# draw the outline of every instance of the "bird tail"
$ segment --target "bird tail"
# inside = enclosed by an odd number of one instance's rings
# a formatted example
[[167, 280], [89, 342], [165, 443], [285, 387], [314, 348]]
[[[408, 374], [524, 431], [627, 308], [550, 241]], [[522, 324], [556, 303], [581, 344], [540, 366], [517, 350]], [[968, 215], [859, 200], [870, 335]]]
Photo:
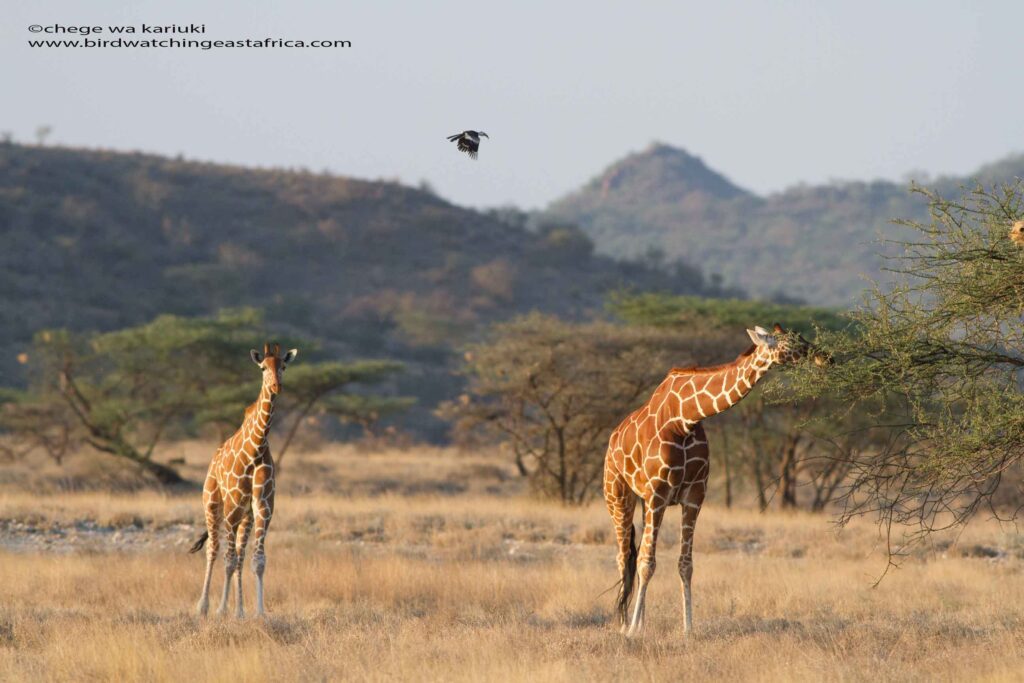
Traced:
[[461, 133], [457, 134], [446, 137], [448, 141], [453, 141], [453, 142], [458, 139], [461, 135]]

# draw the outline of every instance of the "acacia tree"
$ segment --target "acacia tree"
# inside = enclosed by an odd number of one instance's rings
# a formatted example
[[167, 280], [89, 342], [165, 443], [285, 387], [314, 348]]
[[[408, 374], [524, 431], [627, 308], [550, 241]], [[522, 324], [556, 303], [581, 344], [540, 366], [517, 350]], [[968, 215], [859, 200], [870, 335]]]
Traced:
[[406, 397], [383, 397], [341, 392], [352, 384], [363, 385], [375, 384], [402, 370], [403, 364], [395, 361], [381, 360], [366, 360], [351, 363], [329, 362], [299, 364], [289, 369], [286, 381], [287, 390], [282, 408], [291, 424], [286, 428], [284, 441], [275, 454], [275, 466], [280, 466], [301, 424], [310, 416], [316, 414], [331, 415], [343, 422], [351, 421], [359, 423], [367, 431], [381, 417], [403, 410], [412, 404], [413, 400]]
[[[84, 446], [128, 460], [162, 484], [175, 484], [184, 481], [173, 467], [153, 459], [154, 450], [168, 435], [209, 423], [221, 424], [223, 433], [238, 428], [246, 406], [253, 401], [259, 390], [258, 373], [245, 351], [257, 339], [267, 338], [260, 312], [246, 309], [204, 318], [161, 316], [147, 324], [106, 334], [77, 336], [64, 331], [40, 331], [28, 356], [33, 380], [28, 390], [0, 393], [0, 426], [14, 438], [5, 441], [0, 452], [11, 458], [40, 449], [59, 462], [71, 450]], [[408, 404], [405, 400], [340, 392], [351, 383], [373, 384], [401, 368], [391, 361], [362, 361], [348, 364], [329, 361], [298, 364], [289, 370], [280, 412], [288, 425], [279, 457], [284, 455], [304, 419], [316, 411], [365, 421]], [[313, 344], [294, 339], [281, 340], [310, 350]]]
[[501, 441], [510, 447], [519, 472], [528, 479], [535, 492], [573, 504], [582, 504], [600, 492], [605, 451], [611, 430], [632, 410], [637, 408], [673, 364], [692, 360], [693, 355], [685, 352], [686, 342], [674, 333], [646, 328], [623, 327], [601, 322], [574, 324], [534, 313], [494, 327], [490, 341], [468, 348], [465, 371], [469, 379], [468, 394], [441, 407], [441, 415], [453, 420], [456, 436], [465, 444], [488, 445]]
[[183, 318], [165, 315], [138, 327], [92, 336], [56, 330], [37, 333], [30, 356], [32, 380], [31, 388], [6, 405], [2, 413], [3, 426], [23, 445], [44, 448], [53, 458], [60, 459], [68, 450], [83, 445], [130, 461], [165, 485], [184, 481], [174, 468], [153, 459], [154, 450], [169, 430], [207, 407], [215, 389], [239, 382], [247, 360], [237, 353], [261, 322], [257, 311], [230, 311], [211, 318]]
[[842, 493], [842, 521], [866, 513], [876, 514], [887, 532], [891, 561], [905, 546], [937, 529], [964, 524], [983, 506], [997, 514], [1015, 518], [1022, 507], [996, 510], [992, 498], [1007, 472], [1019, 469], [1024, 453], [1024, 397], [1021, 372], [1024, 367], [1024, 251], [1008, 238], [1012, 223], [1021, 218], [1024, 183], [987, 190], [980, 187], [952, 200], [916, 187], [930, 202], [930, 220], [925, 223], [904, 222], [917, 232], [889, 266], [900, 277], [893, 290], [874, 289], [865, 304], [853, 314], [857, 332], [825, 334], [820, 341], [840, 361], [824, 379], [805, 377], [794, 383], [806, 397], [831, 392], [846, 398], [845, 411], [870, 415], [880, 446], [849, 453], [850, 477]]

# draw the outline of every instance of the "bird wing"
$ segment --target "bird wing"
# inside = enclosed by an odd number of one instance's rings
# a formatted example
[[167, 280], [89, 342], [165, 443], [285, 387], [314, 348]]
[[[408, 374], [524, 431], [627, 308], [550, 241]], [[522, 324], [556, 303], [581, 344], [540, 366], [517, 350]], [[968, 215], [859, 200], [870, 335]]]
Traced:
[[479, 142], [467, 137], [459, 138], [458, 145], [458, 150], [467, 153], [472, 158], [477, 158]]

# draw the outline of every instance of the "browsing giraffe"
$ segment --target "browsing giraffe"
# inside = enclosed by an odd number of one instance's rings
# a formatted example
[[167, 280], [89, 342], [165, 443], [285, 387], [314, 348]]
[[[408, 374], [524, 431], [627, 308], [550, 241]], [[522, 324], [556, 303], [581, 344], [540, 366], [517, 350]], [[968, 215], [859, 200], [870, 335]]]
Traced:
[[[646, 403], [628, 416], [611, 435], [605, 462], [604, 495], [614, 525], [618, 546], [617, 560], [621, 581], [617, 605], [622, 632], [628, 636], [640, 635], [643, 628], [646, 591], [655, 570], [655, 552], [657, 537], [666, 507], [679, 504], [682, 508], [682, 529], [679, 565], [685, 619], [684, 632], [692, 631], [691, 581], [693, 532], [706, 490], [709, 468], [708, 442], [701, 421], [725, 410], [741, 400], [773, 365], [795, 363], [811, 353], [817, 366], [826, 364], [829, 360], [812, 349], [809, 343], [798, 334], [786, 332], [777, 322], [772, 333], [760, 327], [747, 331], [754, 344], [731, 363], [710, 367], [673, 368]], [[637, 497], [642, 501], [643, 533], [639, 551], [636, 546], [633, 519]], [[634, 581], [639, 572], [639, 585], [632, 620], [628, 620]]]
[[262, 370], [262, 387], [257, 401], [248, 407], [241, 427], [218, 449], [211, 462], [204, 487], [203, 498], [207, 530], [189, 551], [198, 552], [209, 538], [205, 579], [197, 610], [200, 616], [207, 615], [213, 566], [219, 547], [219, 535], [222, 523], [227, 534], [225, 553], [225, 581], [218, 616], [226, 613], [231, 590], [232, 575], [237, 570], [237, 596], [236, 617], [244, 617], [242, 586], [242, 566], [250, 531], [254, 531], [253, 567], [256, 578], [256, 607], [258, 616], [264, 615], [263, 576], [265, 565], [264, 545], [274, 507], [274, 465], [267, 440], [276, 396], [280, 391], [282, 375], [286, 367], [298, 354], [295, 348], [281, 356], [279, 345], [265, 344], [262, 356], [253, 348], [249, 356]]

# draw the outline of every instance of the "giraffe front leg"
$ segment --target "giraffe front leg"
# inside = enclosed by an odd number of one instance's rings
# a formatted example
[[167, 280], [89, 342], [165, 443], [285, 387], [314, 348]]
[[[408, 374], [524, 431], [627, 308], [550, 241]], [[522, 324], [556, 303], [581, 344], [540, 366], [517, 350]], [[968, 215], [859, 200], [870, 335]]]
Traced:
[[230, 598], [232, 577], [237, 567], [236, 541], [239, 524], [230, 522], [230, 518], [235, 516], [236, 512], [228, 516], [227, 533], [227, 542], [225, 545], [225, 578], [221, 602], [217, 610], [217, 615], [222, 617], [226, 615]]
[[642, 633], [644, 621], [646, 593], [650, 581], [654, 574], [656, 565], [655, 559], [657, 538], [665, 508], [665, 501], [653, 496], [645, 513], [644, 531], [639, 552], [637, 570], [639, 578], [639, 586], [631, 624], [626, 633], [626, 637], [636, 637]]
[[253, 570], [256, 577], [256, 614], [260, 617], [265, 616], [263, 581], [263, 577], [266, 564], [265, 547], [265, 542], [273, 512], [274, 497], [273, 467], [272, 462], [256, 469], [254, 479], [253, 502], [254, 533]]
[[700, 500], [696, 502], [684, 500], [682, 504], [682, 530], [681, 534], [679, 568], [681, 583], [684, 614], [684, 633], [688, 635], [692, 632], [692, 610], [691, 583], [693, 571], [693, 563], [692, 556], [694, 531], [701, 504]]
[[685, 475], [687, 483], [678, 499], [682, 511], [679, 567], [684, 615], [684, 634], [689, 635], [692, 631], [692, 608], [691, 583], [693, 572], [693, 541], [697, 519], [705, 497], [709, 470], [709, 453], [703, 429], [694, 432], [686, 450], [688, 460]]
[[237, 580], [237, 594], [236, 617], [240, 619], [244, 617], [243, 582], [243, 571], [244, 559], [249, 536], [253, 522], [253, 516], [251, 510], [243, 519], [239, 527], [236, 545], [237, 568], [236, 572]]

